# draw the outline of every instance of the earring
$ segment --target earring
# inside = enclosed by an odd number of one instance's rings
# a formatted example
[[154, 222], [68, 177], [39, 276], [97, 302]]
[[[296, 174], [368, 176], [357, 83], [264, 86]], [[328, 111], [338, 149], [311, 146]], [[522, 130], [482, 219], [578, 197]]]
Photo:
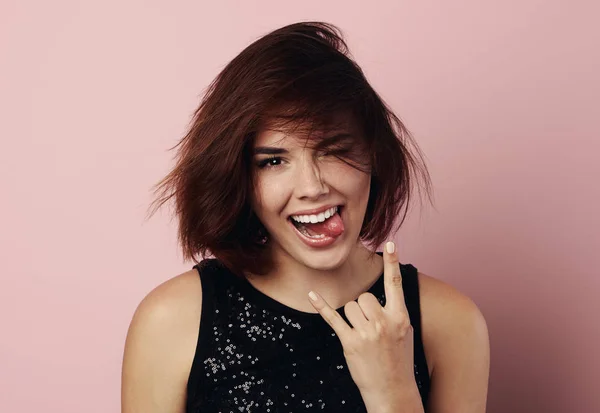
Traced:
[[257, 240], [259, 244], [263, 245], [267, 243], [268, 241], [268, 235], [266, 231], [262, 225], [261, 226], [257, 231]]
[[268, 241], [269, 240], [268, 236], [265, 231], [264, 233], [260, 234], [263, 236], [260, 239], [260, 244], [265, 245]]

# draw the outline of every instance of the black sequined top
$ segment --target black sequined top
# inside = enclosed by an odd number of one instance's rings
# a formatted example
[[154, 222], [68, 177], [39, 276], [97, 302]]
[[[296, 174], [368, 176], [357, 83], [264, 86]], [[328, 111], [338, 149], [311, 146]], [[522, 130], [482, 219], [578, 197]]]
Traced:
[[[367, 412], [361, 396], [349, 373], [341, 344], [332, 329], [319, 314], [306, 313], [288, 307], [257, 290], [247, 280], [237, 277], [215, 259], [206, 259], [194, 267], [200, 274], [203, 292], [199, 340], [188, 383], [186, 413], [231, 413], [250, 412], [255, 413], [342, 412]], [[429, 391], [430, 382], [421, 337], [419, 295], [416, 268], [409, 264], [401, 264], [405, 298], [414, 332], [414, 365], [416, 381], [425, 407]], [[369, 291], [377, 297], [381, 305], [385, 304], [383, 273]], [[336, 311], [348, 322], [342, 307]]]

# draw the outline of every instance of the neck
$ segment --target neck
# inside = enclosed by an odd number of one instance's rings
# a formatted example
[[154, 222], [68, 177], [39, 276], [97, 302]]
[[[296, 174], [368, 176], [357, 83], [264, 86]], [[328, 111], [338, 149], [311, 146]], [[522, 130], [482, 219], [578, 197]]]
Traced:
[[288, 256], [278, 256], [273, 270], [267, 274], [260, 276], [249, 275], [248, 280], [255, 288], [285, 305], [300, 311], [311, 313], [317, 313], [307, 298], [309, 290], [317, 291], [327, 302], [334, 309], [340, 308], [348, 302], [355, 299], [372, 285], [383, 271], [383, 261], [381, 257], [368, 249], [358, 242], [347, 259], [340, 267], [329, 270], [317, 270], [305, 266]]

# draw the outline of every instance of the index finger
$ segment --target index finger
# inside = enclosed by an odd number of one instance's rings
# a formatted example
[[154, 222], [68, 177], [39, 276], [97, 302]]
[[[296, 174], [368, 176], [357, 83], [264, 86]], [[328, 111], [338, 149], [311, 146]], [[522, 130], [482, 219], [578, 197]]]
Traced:
[[394, 243], [390, 241], [386, 243], [383, 256], [384, 260], [384, 281], [386, 300], [385, 309], [391, 309], [392, 313], [401, 312], [408, 313], [405, 301], [402, 283], [402, 276], [396, 250]]
[[332, 308], [319, 294], [311, 290], [308, 295], [313, 306], [319, 313], [322, 317], [332, 328], [341, 340], [349, 334], [352, 329], [340, 315], [337, 311]]

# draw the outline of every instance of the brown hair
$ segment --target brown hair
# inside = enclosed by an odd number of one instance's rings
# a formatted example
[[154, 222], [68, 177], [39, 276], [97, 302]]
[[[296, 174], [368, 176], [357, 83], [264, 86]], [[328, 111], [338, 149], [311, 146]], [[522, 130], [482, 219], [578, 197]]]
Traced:
[[[250, 197], [253, 189], [251, 161], [253, 139], [264, 123], [276, 118], [288, 125], [311, 124], [313, 128], [324, 127], [335, 114], [349, 112], [359, 124], [370, 164], [371, 186], [368, 204], [360, 238], [376, 248], [395, 230], [401, 226], [407, 214], [414, 177], [420, 177], [425, 185], [426, 193], [430, 195], [431, 182], [420, 151], [407, 129], [371, 87], [360, 68], [351, 57], [340, 30], [331, 24], [319, 22], [303, 22], [282, 27], [253, 42], [229, 63], [209, 86], [195, 114], [189, 131], [173, 149], [178, 148], [176, 167], [155, 186], [155, 197], [150, 215], [173, 197], [179, 225], [178, 235], [185, 259], [197, 260], [198, 255], [212, 254], [239, 276], [245, 271], [255, 274], [265, 274], [272, 264], [267, 243], [261, 242], [265, 230], [250, 206]], [[407, 207], [398, 225], [394, 225], [403, 207]], [[410, 153], [408, 145], [415, 147], [417, 157]]]

